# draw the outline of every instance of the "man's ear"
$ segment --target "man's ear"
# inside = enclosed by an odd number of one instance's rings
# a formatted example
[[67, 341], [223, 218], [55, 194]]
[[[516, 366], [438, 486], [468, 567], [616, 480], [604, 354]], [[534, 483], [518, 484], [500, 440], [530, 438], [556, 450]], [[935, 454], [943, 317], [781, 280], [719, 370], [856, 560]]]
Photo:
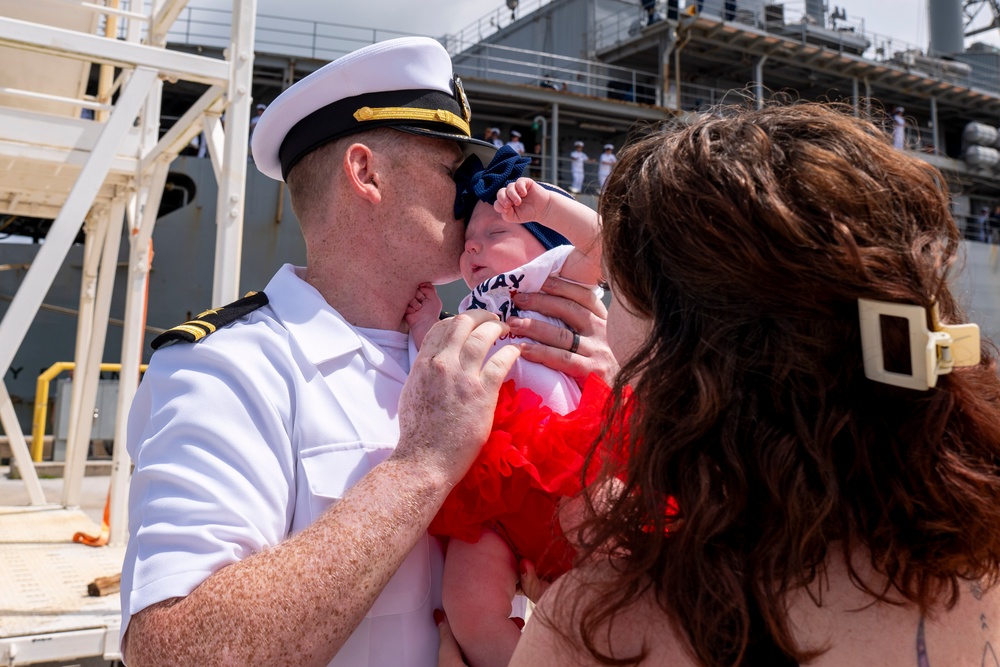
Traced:
[[381, 179], [376, 169], [376, 157], [369, 147], [360, 143], [354, 143], [349, 146], [345, 152], [343, 165], [348, 184], [357, 195], [374, 203], [381, 202]]

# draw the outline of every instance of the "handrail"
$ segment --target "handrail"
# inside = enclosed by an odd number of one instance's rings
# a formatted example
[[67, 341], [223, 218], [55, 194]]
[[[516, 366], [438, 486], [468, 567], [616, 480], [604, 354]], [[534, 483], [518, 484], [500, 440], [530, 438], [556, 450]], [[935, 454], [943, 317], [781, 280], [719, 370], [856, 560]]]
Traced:
[[[781, 9], [777, 16], [770, 16], [764, 4], [752, 9], [732, 10], [732, 15], [725, 17], [724, 3], [684, 0], [676, 10], [682, 21], [702, 16], [728, 23], [742, 24], [753, 29], [805, 44], [815, 41], [827, 48], [857, 56], [867, 61], [928, 75], [938, 79], [983, 90], [995, 94], [1000, 90], [1000, 81], [995, 73], [987, 73], [985, 69], [970, 67], [968, 59], [977, 56], [969, 53], [954, 57], [954, 61], [940, 59], [940, 55], [951, 58], [950, 54], [936, 54], [928, 48], [887, 35], [867, 30], [864, 18], [854, 19], [832, 15], [825, 15], [825, 24], [816, 20], [805, 11], [804, 3], [786, 2], [774, 6]], [[626, 10], [609, 14], [598, 21], [595, 30], [595, 45], [598, 52], [617, 46], [634, 38], [646, 27], [645, 15], [637, 5]], [[661, 20], [669, 11], [666, 0], [656, 0], [656, 11]]]
[[[45, 424], [48, 407], [48, 396], [50, 381], [64, 371], [75, 369], [75, 362], [56, 362], [39, 375], [36, 385], [36, 390], [31, 445], [31, 453], [32, 461], [37, 462], [42, 461], [43, 445], [45, 434]], [[101, 363], [99, 371], [104, 372], [121, 372], [121, 363]], [[140, 372], [145, 372], [147, 365], [140, 365]]]

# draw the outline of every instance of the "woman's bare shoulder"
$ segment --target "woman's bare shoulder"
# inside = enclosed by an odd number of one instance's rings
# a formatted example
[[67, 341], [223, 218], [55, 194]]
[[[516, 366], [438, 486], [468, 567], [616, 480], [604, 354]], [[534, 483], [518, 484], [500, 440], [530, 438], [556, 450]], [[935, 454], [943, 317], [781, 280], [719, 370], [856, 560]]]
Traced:
[[[556, 581], [540, 600], [522, 635], [510, 665], [588, 666], [601, 664], [584, 648], [579, 627], [583, 609], [595, 602], [601, 601], [601, 584], [617, 581], [620, 576], [613, 563], [605, 562], [590, 565], [571, 571]], [[657, 604], [651, 591], [647, 591], [590, 634], [597, 649], [620, 659], [646, 653], [646, 659], [642, 664], [687, 667], [694, 665], [665, 613]]]
[[[811, 596], [804, 593], [792, 597], [789, 612], [800, 646], [810, 649], [827, 649], [811, 664], [815, 667], [838, 667], [863, 663], [883, 665], [887, 667], [957, 667], [967, 665], [1000, 665], [1000, 600], [1000, 589], [986, 589], [974, 581], [959, 582], [958, 596], [954, 606], [948, 607], [943, 601], [923, 615], [914, 605], [899, 601], [893, 604], [877, 603], [850, 580], [840, 563], [832, 562], [821, 590], [814, 585]], [[885, 584], [878, 576], [859, 568], [861, 577], [876, 590]]]

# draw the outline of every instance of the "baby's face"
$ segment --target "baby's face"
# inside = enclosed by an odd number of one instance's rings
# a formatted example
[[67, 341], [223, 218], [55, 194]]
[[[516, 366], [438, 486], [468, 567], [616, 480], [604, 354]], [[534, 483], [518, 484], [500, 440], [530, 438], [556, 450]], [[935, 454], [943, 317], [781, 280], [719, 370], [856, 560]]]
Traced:
[[490, 278], [501, 273], [512, 270], [536, 258], [545, 252], [541, 243], [521, 224], [505, 222], [500, 214], [495, 211], [492, 205], [480, 201], [475, 207], [466, 230], [465, 241], [465, 249], [460, 258], [460, 269], [463, 278], [470, 290]]

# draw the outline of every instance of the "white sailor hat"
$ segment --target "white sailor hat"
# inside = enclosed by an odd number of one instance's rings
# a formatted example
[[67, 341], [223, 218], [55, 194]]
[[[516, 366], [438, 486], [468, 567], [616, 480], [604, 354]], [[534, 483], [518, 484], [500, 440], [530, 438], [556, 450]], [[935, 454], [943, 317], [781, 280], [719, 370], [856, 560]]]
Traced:
[[584, 142], [580, 140], [578, 140], [574, 142], [574, 146], [583, 146], [584, 144]]
[[372, 44], [329, 63], [288, 88], [269, 105], [257, 125], [252, 138], [252, 152], [257, 169], [271, 178], [282, 180], [305, 155], [337, 138], [381, 127], [390, 127], [409, 133], [458, 141], [466, 154], [476, 154], [486, 163], [493, 157], [495, 146], [470, 136], [471, 111], [460, 80], [453, 73], [451, 60], [446, 50], [435, 40], [425, 37], [405, 37]]
[[261, 103], [257, 103], [259, 104], [256, 104], [256, 109], [259, 110], [264, 110], [267, 108], [265, 104]]
[[608, 143], [610, 144], [605, 144], [603, 148], [606, 150], [610, 149], [613, 150], [614, 148], [613, 144]]
[[516, 130], [512, 130], [510, 134], [511, 134], [512, 137], [520, 137], [522, 136], [520, 132]]

